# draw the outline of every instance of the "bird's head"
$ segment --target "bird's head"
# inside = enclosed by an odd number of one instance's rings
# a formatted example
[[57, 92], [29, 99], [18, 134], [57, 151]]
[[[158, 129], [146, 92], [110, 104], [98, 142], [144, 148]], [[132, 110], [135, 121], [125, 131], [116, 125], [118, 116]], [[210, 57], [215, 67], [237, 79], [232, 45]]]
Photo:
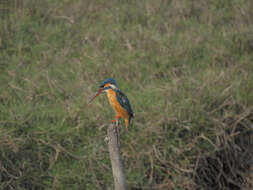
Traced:
[[117, 81], [111, 78], [108, 78], [102, 82], [101, 83], [99, 86], [99, 88], [95, 95], [89, 100], [88, 104], [89, 104], [100, 94], [104, 91], [106, 91], [110, 89], [117, 89], [118, 87], [116, 82]]

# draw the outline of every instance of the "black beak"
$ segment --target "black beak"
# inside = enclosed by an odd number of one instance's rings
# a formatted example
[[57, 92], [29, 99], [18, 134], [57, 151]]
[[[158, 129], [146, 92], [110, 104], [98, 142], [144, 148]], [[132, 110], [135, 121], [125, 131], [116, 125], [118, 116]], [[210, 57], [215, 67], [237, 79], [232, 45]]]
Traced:
[[103, 92], [103, 88], [99, 88], [99, 89], [94, 96], [91, 96], [93, 97], [89, 100], [88, 104], [90, 104], [97, 96]]

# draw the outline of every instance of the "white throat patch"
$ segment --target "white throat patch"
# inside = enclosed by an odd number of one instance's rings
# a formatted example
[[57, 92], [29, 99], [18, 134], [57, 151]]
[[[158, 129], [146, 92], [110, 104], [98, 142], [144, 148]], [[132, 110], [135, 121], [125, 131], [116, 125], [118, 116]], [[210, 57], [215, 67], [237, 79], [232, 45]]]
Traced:
[[114, 84], [110, 84], [110, 86], [112, 89], [116, 89], [117, 88]]

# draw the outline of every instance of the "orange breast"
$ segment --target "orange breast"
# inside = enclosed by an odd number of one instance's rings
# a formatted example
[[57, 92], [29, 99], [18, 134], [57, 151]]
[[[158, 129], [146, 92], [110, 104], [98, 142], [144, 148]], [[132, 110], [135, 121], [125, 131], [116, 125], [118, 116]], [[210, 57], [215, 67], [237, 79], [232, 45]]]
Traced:
[[129, 116], [127, 111], [121, 106], [117, 100], [116, 93], [115, 91], [114, 93], [114, 91], [110, 89], [110, 90], [107, 91], [107, 96], [110, 103], [117, 115], [119, 115], [124, 118], [127, 119], [128, 119]]

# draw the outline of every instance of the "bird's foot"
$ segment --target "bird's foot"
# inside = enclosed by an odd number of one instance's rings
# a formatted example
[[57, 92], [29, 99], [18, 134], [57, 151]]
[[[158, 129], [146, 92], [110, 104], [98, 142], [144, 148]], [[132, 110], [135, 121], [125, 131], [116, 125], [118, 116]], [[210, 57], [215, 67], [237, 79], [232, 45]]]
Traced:
[[115, 124], [117, 125], [115, 126], [119, 126], [119, 119], [115, 119], [117, 120], [112, 120], [112, 123]]

